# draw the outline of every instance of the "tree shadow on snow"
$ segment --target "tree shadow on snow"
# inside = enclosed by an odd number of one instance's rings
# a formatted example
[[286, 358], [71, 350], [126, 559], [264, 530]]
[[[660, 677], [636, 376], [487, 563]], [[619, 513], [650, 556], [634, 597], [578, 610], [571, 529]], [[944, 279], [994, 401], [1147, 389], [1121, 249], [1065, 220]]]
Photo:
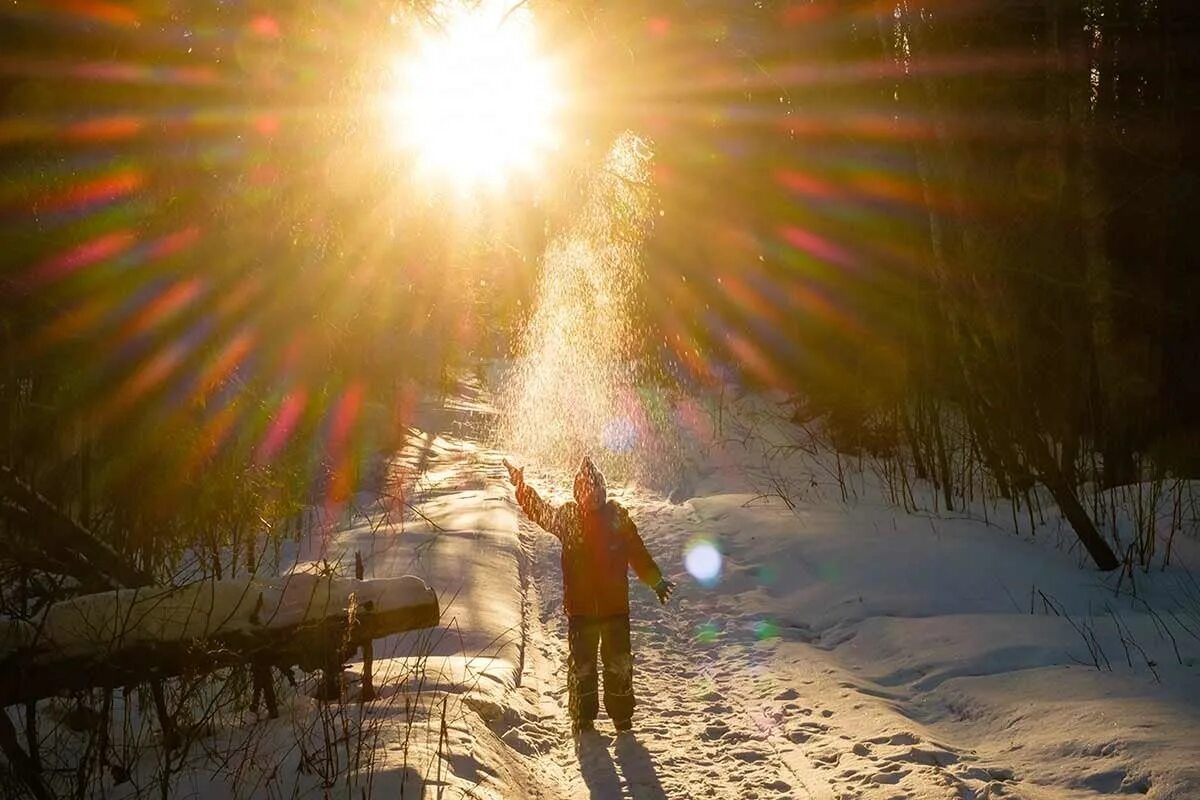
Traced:
[[[421, 800], [425, 797], [427, 788], [433, 790], [438, 784], [427, 784], [419, 770], [410, 765], [402, 768], [383, 766], [369, 778], [369, 789], [362, 786], [361, 797], [384, 797], [396, 800]], [[360, 796], [351, 792], [349, 795], [356, 798]]]

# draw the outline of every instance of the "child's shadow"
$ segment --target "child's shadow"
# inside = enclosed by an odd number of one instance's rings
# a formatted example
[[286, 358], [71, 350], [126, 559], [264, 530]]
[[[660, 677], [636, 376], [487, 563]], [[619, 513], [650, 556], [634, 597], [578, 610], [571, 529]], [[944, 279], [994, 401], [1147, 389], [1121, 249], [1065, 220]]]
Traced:
[[[622, 791], [622, 782], [629, 787], [629, 796], [636, 800], [668, 800], [658, 776], [653, 758], [643, 745], [631, 734], [626, 733], [618, 737], [614, 747], [616, 758], [615, 763], [603, 739], [596, 736], [587, 736], [580, 740], [578, 752], [581, 772], [589, 791], [591, 800], [614, 800], [626, 796]], [[617, 764], [621, 768], [618, 775]]]

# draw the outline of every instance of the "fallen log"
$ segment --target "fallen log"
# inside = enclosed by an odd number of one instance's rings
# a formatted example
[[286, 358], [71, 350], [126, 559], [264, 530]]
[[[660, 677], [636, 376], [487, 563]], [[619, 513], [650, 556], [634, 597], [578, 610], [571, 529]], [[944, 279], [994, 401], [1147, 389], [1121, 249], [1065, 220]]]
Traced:
[[436, 626], [440, 618], [436, 594], [416, 577], [362, 580], [300, 574], [274, 580], [206, 581], [178, 588], [144, 587], [86, 595], [51, 605], [39, 619], [28, 623], [9, 620], [0, 630], [0, 706], [8, 706], [81, 689], [126, 687], [185, 674], [201, 674], [229, 666], [248, 665], [260, 679], [268, 667], [329, 670], [331, 664], [342, 664], [356, 649], [392, 633]]

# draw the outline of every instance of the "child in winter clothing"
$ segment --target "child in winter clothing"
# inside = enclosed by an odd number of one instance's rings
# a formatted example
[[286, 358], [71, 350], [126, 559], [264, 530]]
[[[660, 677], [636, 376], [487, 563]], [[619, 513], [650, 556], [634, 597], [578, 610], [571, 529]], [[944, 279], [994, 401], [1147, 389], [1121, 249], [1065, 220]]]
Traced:
[[654, 589], [661, 603], [665, 604], [675, 585], [665, 579], [647, 549], [627, 511], [615, 501], [607, 501], [604, 477], [590, 460], [585, 457], [574, 479], [574, 500], [556, 508], [544, 500], [524, 480], [523, 471], [505, 461], [520, 506], [533, 521], [560, 540], [562, 547], [563, 597], [568, 620], [568, 681], [570, 712], [575, 733], [591, 729], [599, 708], [598, 691], [597, 647], [603, 660], [605, 708], [617, 731], [630, 730], [634, 705], [628, 595], [628, 570], [631, 566], [641, 581]]

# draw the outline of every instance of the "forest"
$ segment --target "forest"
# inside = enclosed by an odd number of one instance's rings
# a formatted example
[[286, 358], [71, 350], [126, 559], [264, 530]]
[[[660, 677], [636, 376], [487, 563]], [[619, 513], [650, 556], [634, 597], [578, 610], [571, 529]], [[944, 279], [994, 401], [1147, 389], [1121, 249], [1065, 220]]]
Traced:
[[[983, 506], [1033, 535], [1052, 508], [1063, 517], [1087, 569], [1128, 578], [1173, 565], [1174, 530], [1186, 531], [1200, 468], [1200, 267], [1190, 224], [1200, 213], [1200, 6], [1187, 0], [670, 0], [653, 3], [532, 0], [509, 3], [505, 15], [532, 14], [569, 87], [570, 103], [552, 156], [485, 197], [465, 199], [423, 180], [377, 99], [389, 82], [388, 55], [443, 18], [443, 0], [357, 0], [334, 3], [149, 0], [13, 0], [0, 13], [0, 609], [14, 643], [53, 606], [94, 594], [213, 581], [271, 581], [286, 573], [288, 546], [311, 521], [372, 509], [387, 519], [429, 519], [390, 461], [420, 422], [425, 398], [453, 396], [464, 380], [522, 356], [522, 329], [535, 313], [551, 247], [588, 206], [598, 173], [649, 204], [605, 232], [637, 249], [626, 340], [588, 344], [618, 350], [637, 384], [676, 398], [766, 392], [843, 460], [882, 464], [897, 510], [974, 516]], [[103, 717], [113, 709], [113, 691], [61, 682], [43, 692], [1, 686], [0, 742], [10, 773], [0, 791], [83, 797], [108, 762], [104, 732], [65, 778], [46, 779], [39, 759], [38, 700], [58, 691]], [[1151, 525], [1123, 531], [1114, 496], [1175, 508], [1167, 540]], [[187, 679], [141, 675], [165, 732], [187, 700]], [[626, 131], [651, 153], [644, 179], [615, 174], [604, 153]], [[221, 678], [239, 698], [275, 691], [266, 666], [255, 660], [247, 682]], [[330, 580], [362, 580], [347, 564], [325, 564]]]

